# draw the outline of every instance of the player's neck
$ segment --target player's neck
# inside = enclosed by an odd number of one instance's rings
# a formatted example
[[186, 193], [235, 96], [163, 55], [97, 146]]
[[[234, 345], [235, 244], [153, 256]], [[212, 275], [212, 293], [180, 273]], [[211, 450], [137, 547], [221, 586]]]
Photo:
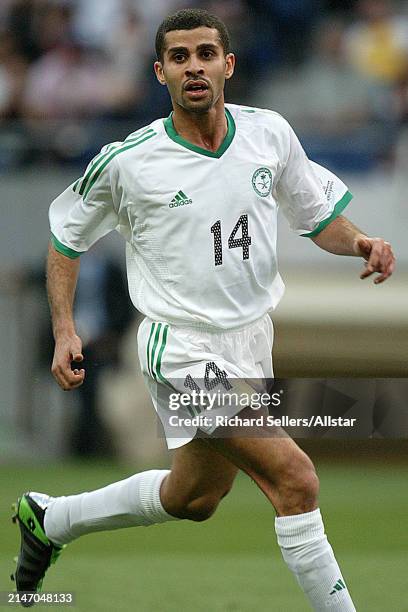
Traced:
[[182, 138], [195, 145], [213, 152], [218, 150], [225, 138], [228, 128], [225, 112], [224, 101], [220, 99], [218, 103], [206, 113], [201, 114], [189, 112], [179, 106], [174, 107], [173, 120], [174, 128]]

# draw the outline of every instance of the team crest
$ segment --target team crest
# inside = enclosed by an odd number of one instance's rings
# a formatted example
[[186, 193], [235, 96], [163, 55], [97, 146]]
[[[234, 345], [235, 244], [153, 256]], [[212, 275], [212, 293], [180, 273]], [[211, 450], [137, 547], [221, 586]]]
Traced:
[[263, 197], [267, 197], [271, 193], [272, 187], [272, 174], [270, 170], [266, 167], [262, 167], [257, 169], [254, 173], [252, 177], [252, 185], [255, 191], [259, 196]]

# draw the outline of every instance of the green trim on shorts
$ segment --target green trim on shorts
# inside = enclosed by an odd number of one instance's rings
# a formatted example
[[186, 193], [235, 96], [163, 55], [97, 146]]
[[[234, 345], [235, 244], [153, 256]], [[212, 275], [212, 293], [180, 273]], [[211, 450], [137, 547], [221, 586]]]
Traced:
[[[148, 371], [152, 378], [159, 382], [159, 380], [177, 393], [179, 392], [164, 376], [161, 371], [162, 361], [162, 357], [167, 344], [167, 339], [169, 328], [169, 324], [156, 323], [152, 323], [147, 346], [147, 365]], [[192, 418], [193, 418], [201, 413], [201, 409], [198, 407], [196, 408], [191, 405], [186, 406], [186, 407]], [[163, 325], [163, 333], [157, 355], [156, 367], [154, 367], [154, 361], [157, 347], [159, 343], [160, 333]], [[153, 336], [154, 336], [154, 341], [152, 351], [150, 351], [150, 347]]]
[[161, 323], [157, 324], [156, 332], [154, 338], [153, 346], [151, 356], [151, 372], [153, 377], [157, 382], [156, 374], [154, 368], [154, 362], [156, 350], [160, 334], [161, 324], [159, 324]]
[[152, 323], [148, 342], [147, 347], [147, 368], [150, 375], [152, 376], [152, 374], [150, 366], [150, 357], [149, 352], [151, 340], [154, 330], [155, 326], [155, 323]]
[[77, 187], [80, 182], [81, 182], [82, 178], [80, 178], [74, 183], [72, 188], [75, 193], [77, 188]]
[[[164, 376], [161, 370], [163, 353], [166, 346], [169, 327], [169, 324], [157, 323], [152, 323], [147, 347], [147, 365], [149, 373], [157, 382], [159, 380], [168, 386], [174, 388]], [[162, 328], [163, 328], [160, 344], [159, 340]], [[154, 337], [152, 349], [151, 346], [153, 335]], [[154, 364], [157, 351], [156, 365]]]
[[156, 371], [157, 375], [163, 383], [168, 384], [168, 382], [164, 377], [161, 372], [161, 365], [162, 355], [166, 345], [169, 326], [165, 324], [163, 333], [161, 346], [158, 355], [156, 367]]

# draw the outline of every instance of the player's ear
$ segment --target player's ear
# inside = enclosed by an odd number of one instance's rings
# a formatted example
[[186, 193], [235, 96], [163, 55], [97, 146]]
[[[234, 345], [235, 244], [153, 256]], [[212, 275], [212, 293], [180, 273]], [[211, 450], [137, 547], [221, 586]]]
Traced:
[[166, 85], [166, 81], [164, 75], [162, 63], [158, 61], [157, 60], [154, 64], [154, 70], [157, 78], [160, 84], [165, 85]]
[[228, 53], [225, 58], [225, 77], [226, 79], [230, 79], [233, 75], [236, 61], [235, 55], [232, 53]]

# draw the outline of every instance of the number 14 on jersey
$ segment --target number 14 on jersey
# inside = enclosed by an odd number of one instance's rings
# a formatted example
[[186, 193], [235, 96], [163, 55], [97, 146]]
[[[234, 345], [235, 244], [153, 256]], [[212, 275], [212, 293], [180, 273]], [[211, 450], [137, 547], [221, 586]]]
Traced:
[[[248, 234], [248, 215], [243, 213], [239, 218], [232, 231], [228, 239], [228, 247], [229, 249], [241, 247], [243, 260], [249, 259], [249, 247], [251, 244], [251, 238]], [[220, 219], [217, 222], [213, 224], [210, 230], [213, 235], [214, 249], [214, 262], [216, 266], [223, 264], [222, 228]], [[241, 227], [241, 237], [236, 239], [236, 235]]]

